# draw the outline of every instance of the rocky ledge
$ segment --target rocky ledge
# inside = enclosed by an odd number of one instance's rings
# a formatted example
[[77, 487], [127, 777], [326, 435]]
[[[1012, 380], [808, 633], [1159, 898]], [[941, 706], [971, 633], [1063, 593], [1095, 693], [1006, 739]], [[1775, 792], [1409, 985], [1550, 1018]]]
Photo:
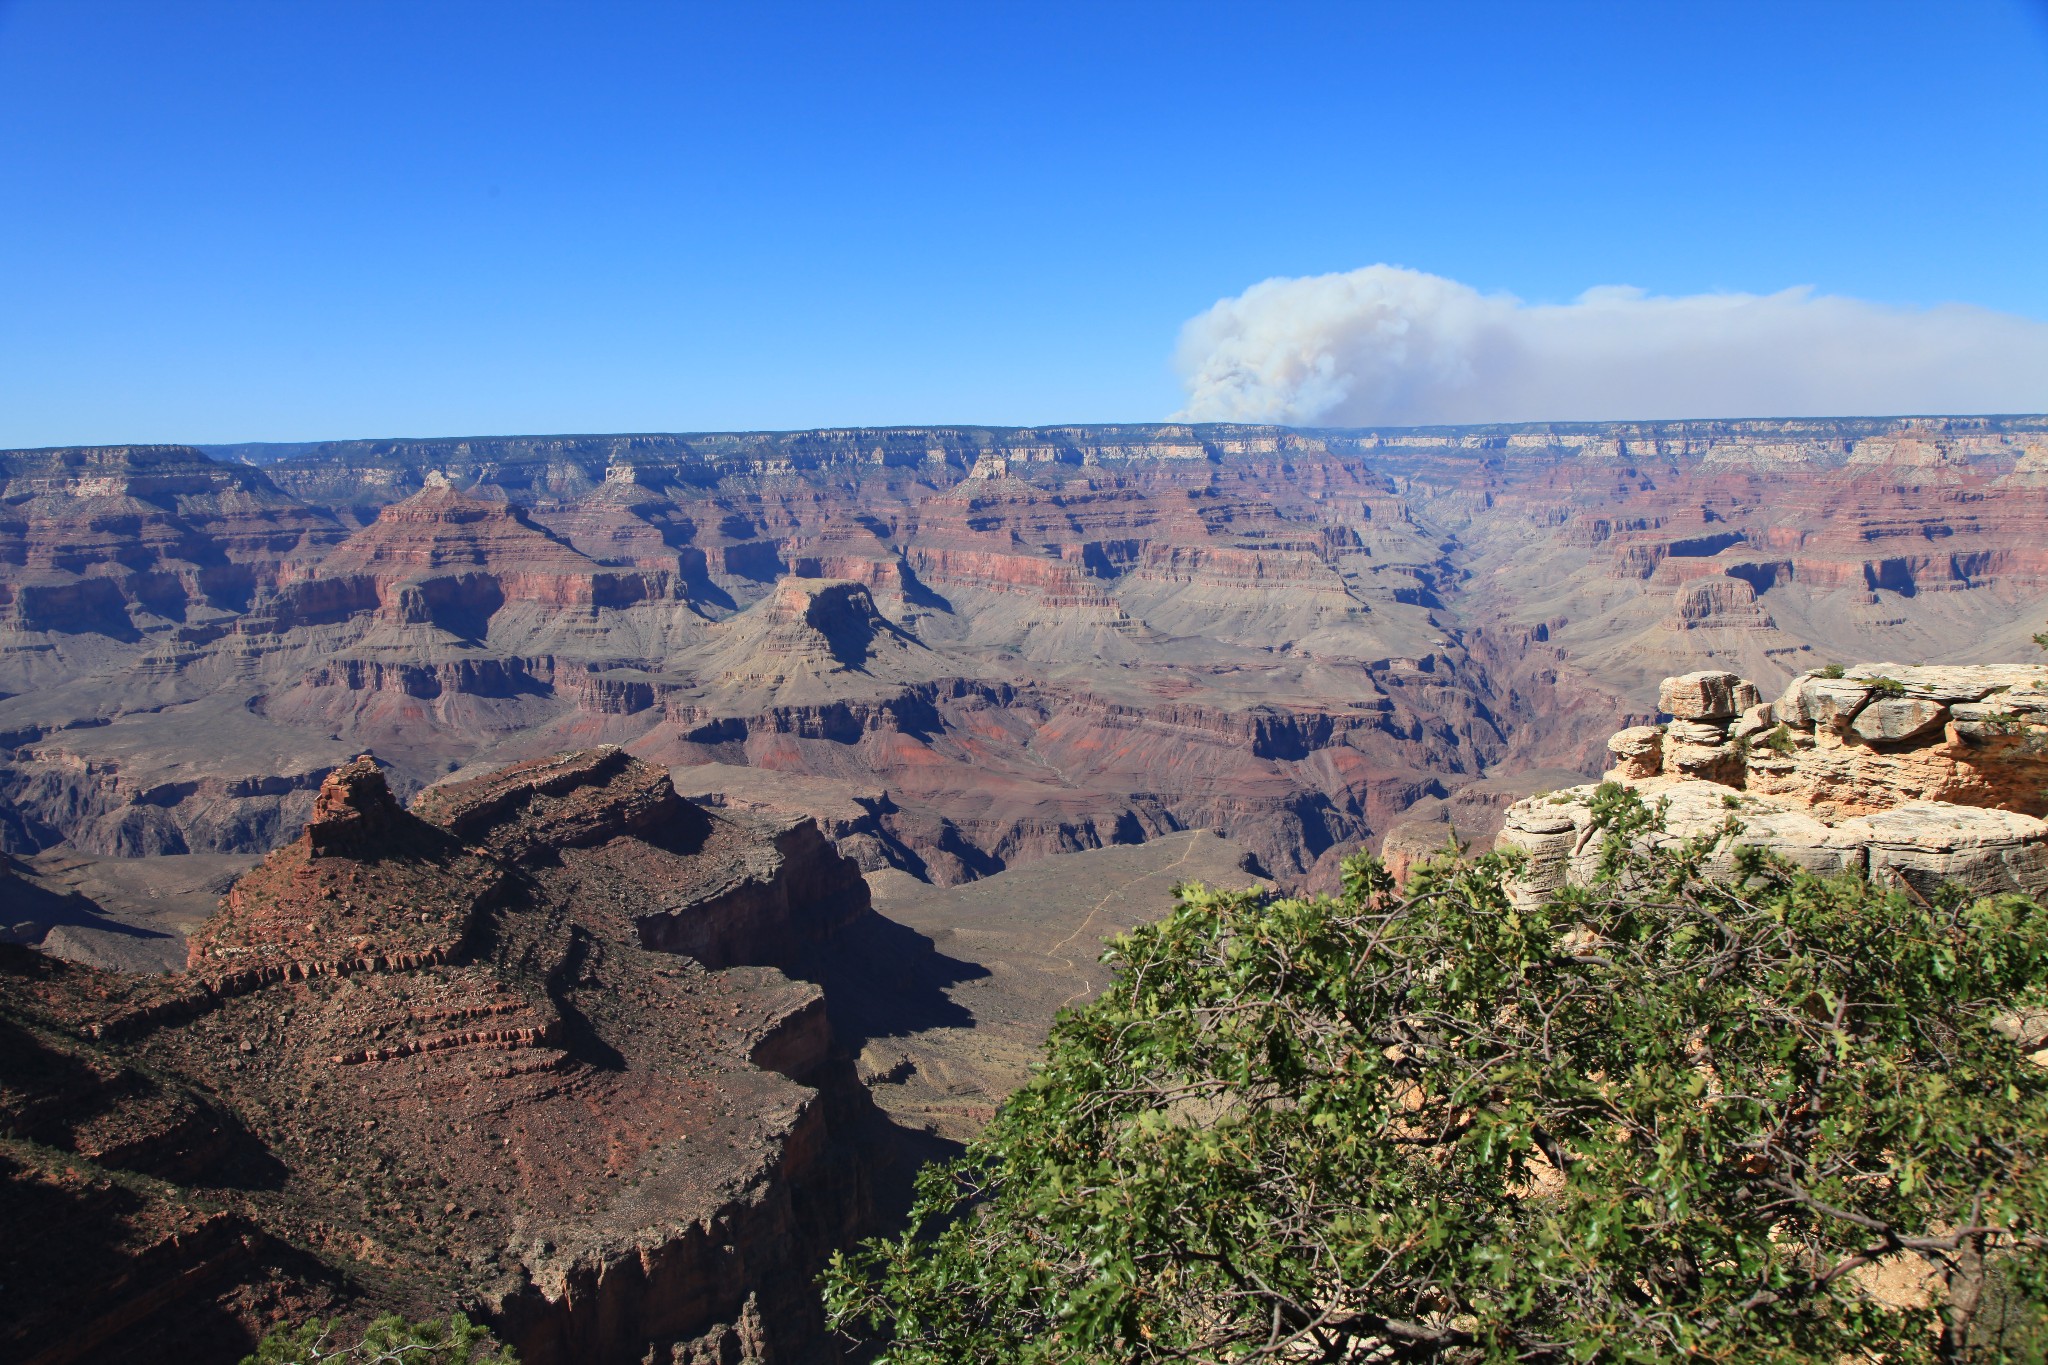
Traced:
[[[1979, 893], [2048, 891], [2048, 667], [2029, 665], [1944, 667], [1868, 664], [1802, 673], [1773, 701], [1764, 701], [1756, 685], [1729, 672], [1702, 671], [1664, 680], [1659, 700], [1669, 722], [1623, 729], [1608, 741], [1616, 765], [1603, 776], [1666, 806], [1664, 838], [1676, 840], [1725, 829], [1723, 858], [1738, 844], [1760, 846], [1818, 872], [1854, 871], [1929, 896], [1945, 882]], [[1523, 850], [1530, 859], [1518, 885], [1531, 898], [1589, 876], [1598, 856], [1590, 802], [1595, 786], [1586, 785], [1517, 802], [1507, 813], [1498, 846]]]

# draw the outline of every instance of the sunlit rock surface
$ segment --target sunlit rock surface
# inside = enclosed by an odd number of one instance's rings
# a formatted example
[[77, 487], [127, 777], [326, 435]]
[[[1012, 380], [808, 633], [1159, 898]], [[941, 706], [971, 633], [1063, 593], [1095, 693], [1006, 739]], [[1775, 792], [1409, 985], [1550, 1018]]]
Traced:
[[[1616, 763], [1606, 776], [1665, 808], [1665, 839], [1674, 841], [1722, 831], [1719, 862], [1730, 866], [1734, 846], [1760, 846], [1818, 872], [1852, 871], [1932, 897], [1945, 884], [1974, 893], [2048, 894], [2048, 669], [2037, 665], [1923, 666], [1868, 664], [1795, 677], [1773, 702], [1743, 705], [1756, 695], [1755, 685], [1730, 673], [1705, 671], [1666, 680], [1661, 694], [1674, 719], [1661, 726], [1629, 727], [1609, 741]], [[1507, 811], [1498, 844], [1529, 855], [1518, 889], [1530, 898], [1591, 877], [1597, 866], [1600, 839], [1591, 810], [1592, 785], [1521, 800]]]

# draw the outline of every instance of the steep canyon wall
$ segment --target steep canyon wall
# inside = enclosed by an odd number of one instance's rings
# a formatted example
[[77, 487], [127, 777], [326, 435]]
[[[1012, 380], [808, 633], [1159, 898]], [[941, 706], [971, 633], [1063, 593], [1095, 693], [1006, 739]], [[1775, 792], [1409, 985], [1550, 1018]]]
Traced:
[[[852, 430], [797, 433], [343, 442], [268, 452], [155, 447], [0, 453], [0, 848], [18, 855], [262, 851], [294, 835], [324, 774], [367, 748], [408, 792], [453, 772], [605, 741], [710, 782], [743, 770], [800, 778], [806, 801], [857, 810], [840, 829], [860, 861], [947, 884], [1051, 853], [1207, 826], [1231, 835], [1283, 884], [1326, 884], [1344, 850], [1405, 825], [1487, 831], [1516, 794], [1597, 769], [1613, 721], [1652, 715], [1657, 678], [1694, 667], [1728, 667], [1773, 687], [1810, 664], [1864, 656], [1933, 661], [2014, 657], [2048, 610], [2048, 420], [1955, 418], [1759, 421], [1326, 432], [1227, 426]], [[728, 781], [751, 805], [774, 805], [761, 782]]]

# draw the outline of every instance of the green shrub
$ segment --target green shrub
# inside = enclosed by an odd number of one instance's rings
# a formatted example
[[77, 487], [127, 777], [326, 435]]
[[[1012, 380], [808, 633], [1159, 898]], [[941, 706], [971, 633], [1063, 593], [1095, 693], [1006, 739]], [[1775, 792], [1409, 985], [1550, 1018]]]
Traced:
[[1789, 726], [1780, 722], [1761, 742], [1764, 746], [1783, 756], [1791, 756], [1797, 749]]
[[1995, 1260], [1985, 1280], [1983, 1299], [1971, 1329], [1969, 1345], [1972, 1358], [2018, 1365], [2048, 1365], [2048, 1313], [2038, 1295], [2029, 1292], [2023, 1275], [2024, 1263], [2011, 1259]]
[[244, 1358], [241, 1365], [401, 1365], [518, 1365], [516, 1354], [493, 1343], [488, 1332], [458, 1312], [446, 1319], [410, 1323], [397, 1314], [378, 1317], [354, 1344], [336, 1343], [337, 1321], [315, 1319], [296, 1327], [281, 1329], [263, 1338], [255, 1354]]
[[1830, 663], [1814, 670], [1815, 676], [1826, 679], [1841, 679], [1845, 673], [1844, 667], [1839, 664]]
[[[1513, 857], [1427, 863], [1400, 890], [1374, 859], [1348, 861], [1341, 898], [1287, 899], [1182, 886], [1171, 917], [1113, 942], [1110, 989], [1056, 1023], [1042, 1068], [956, 1162], [926, 1170], [908, 1228], [835, 1260], [825, 1279], [832, 1321], [897, 1365], [1203, 1360], [1518, 1362], [1913, 1362], [2021, 1357], [1990, 1347], [1970, 1303], [2042, 1301], [2036, 1249], [2048, 1228], [2048, 1077], [1994, 1027], [2005, 1008], [2041, 1001], [2048, 968], [2048, 912], [2021, 898], [1912, 897], [1740, 851], [1732, 881], [1706, 876], [1709, 840], [1649, 849], [1660, 815], [1611, 783], [1593, 801], [1605, 834], [1596, 880], [1529, 907], [1508, 896]], [[1863, 1292], [1860, 1272], [1891, 1258], [1918, 1264], [1948, 1289], [1934, 1305], [1898, 1305]]]
[[1903, 682], [1884, 675], [1879, 675], [1865, 680], [1880, 697], [1897, 697], [1905, 695], [1908, 687]]

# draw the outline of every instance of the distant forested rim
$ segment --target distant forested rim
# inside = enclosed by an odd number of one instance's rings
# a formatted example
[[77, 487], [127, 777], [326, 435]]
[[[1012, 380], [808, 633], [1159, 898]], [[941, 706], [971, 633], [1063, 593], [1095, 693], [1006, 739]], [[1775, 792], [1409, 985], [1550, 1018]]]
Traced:
[[1714, 836], [1651, 849], [1658, 816], [1619, 786], [1601, 793], [1604, 854], [1599, 878], [1518, 912], [1506, 891], [1518, 860], [1500, 855], [1425, 864], [1400, 889], [1373, 859], [1350, 861], [1341, 897], [1302, 900], [1183, 887], [1173, 916], [1114, 943], [1115, 986], [1055, 1027], [1043, 1070], [954, 1165], [927, 1169], [910, 1229], [835, 1261], [827, 1290], [839, 1328], [874, 1341], [893, 1364], [1163, 1360], [1438, 1361], [1934, 1361], [2039, 1359], [2048, 1206], [2048, 1075], [2013, 1038], [2048, 988], [2048, 910], [2021, 898], [1912, 897], [1851, 878], [1822, 879], [1746, 850], [1731, 881], [1704, 874]]
[[984, 455], [1071, 462], [1285, 452], [1365, 454], [1388, 450], [1575, 451], [1621, 443], [1654, 453], [1703, 452], [1717, 445], [1769, 442], [1804, 444], [1846, 455], [1845, 443], [1906, 433], [1930, 437], [1963, 438], [2048, 433], [2048, 416], [1931, 416], [1904, 417], [1748, 418], [1516, 423], [1358, 428], [1305, 428], [1233, 422], [1077, 424], [1013, 427], [962, 425], [824, 428], [782, 431], [550, 434], [380, 438], [197, 445], [214, 458], [256, 464], [369, 464], [439, 468], [455, 465], [565, 461], [603, 469], [614, 459], [758, 460], [812, 466], [840, 461], [971, 466]]

